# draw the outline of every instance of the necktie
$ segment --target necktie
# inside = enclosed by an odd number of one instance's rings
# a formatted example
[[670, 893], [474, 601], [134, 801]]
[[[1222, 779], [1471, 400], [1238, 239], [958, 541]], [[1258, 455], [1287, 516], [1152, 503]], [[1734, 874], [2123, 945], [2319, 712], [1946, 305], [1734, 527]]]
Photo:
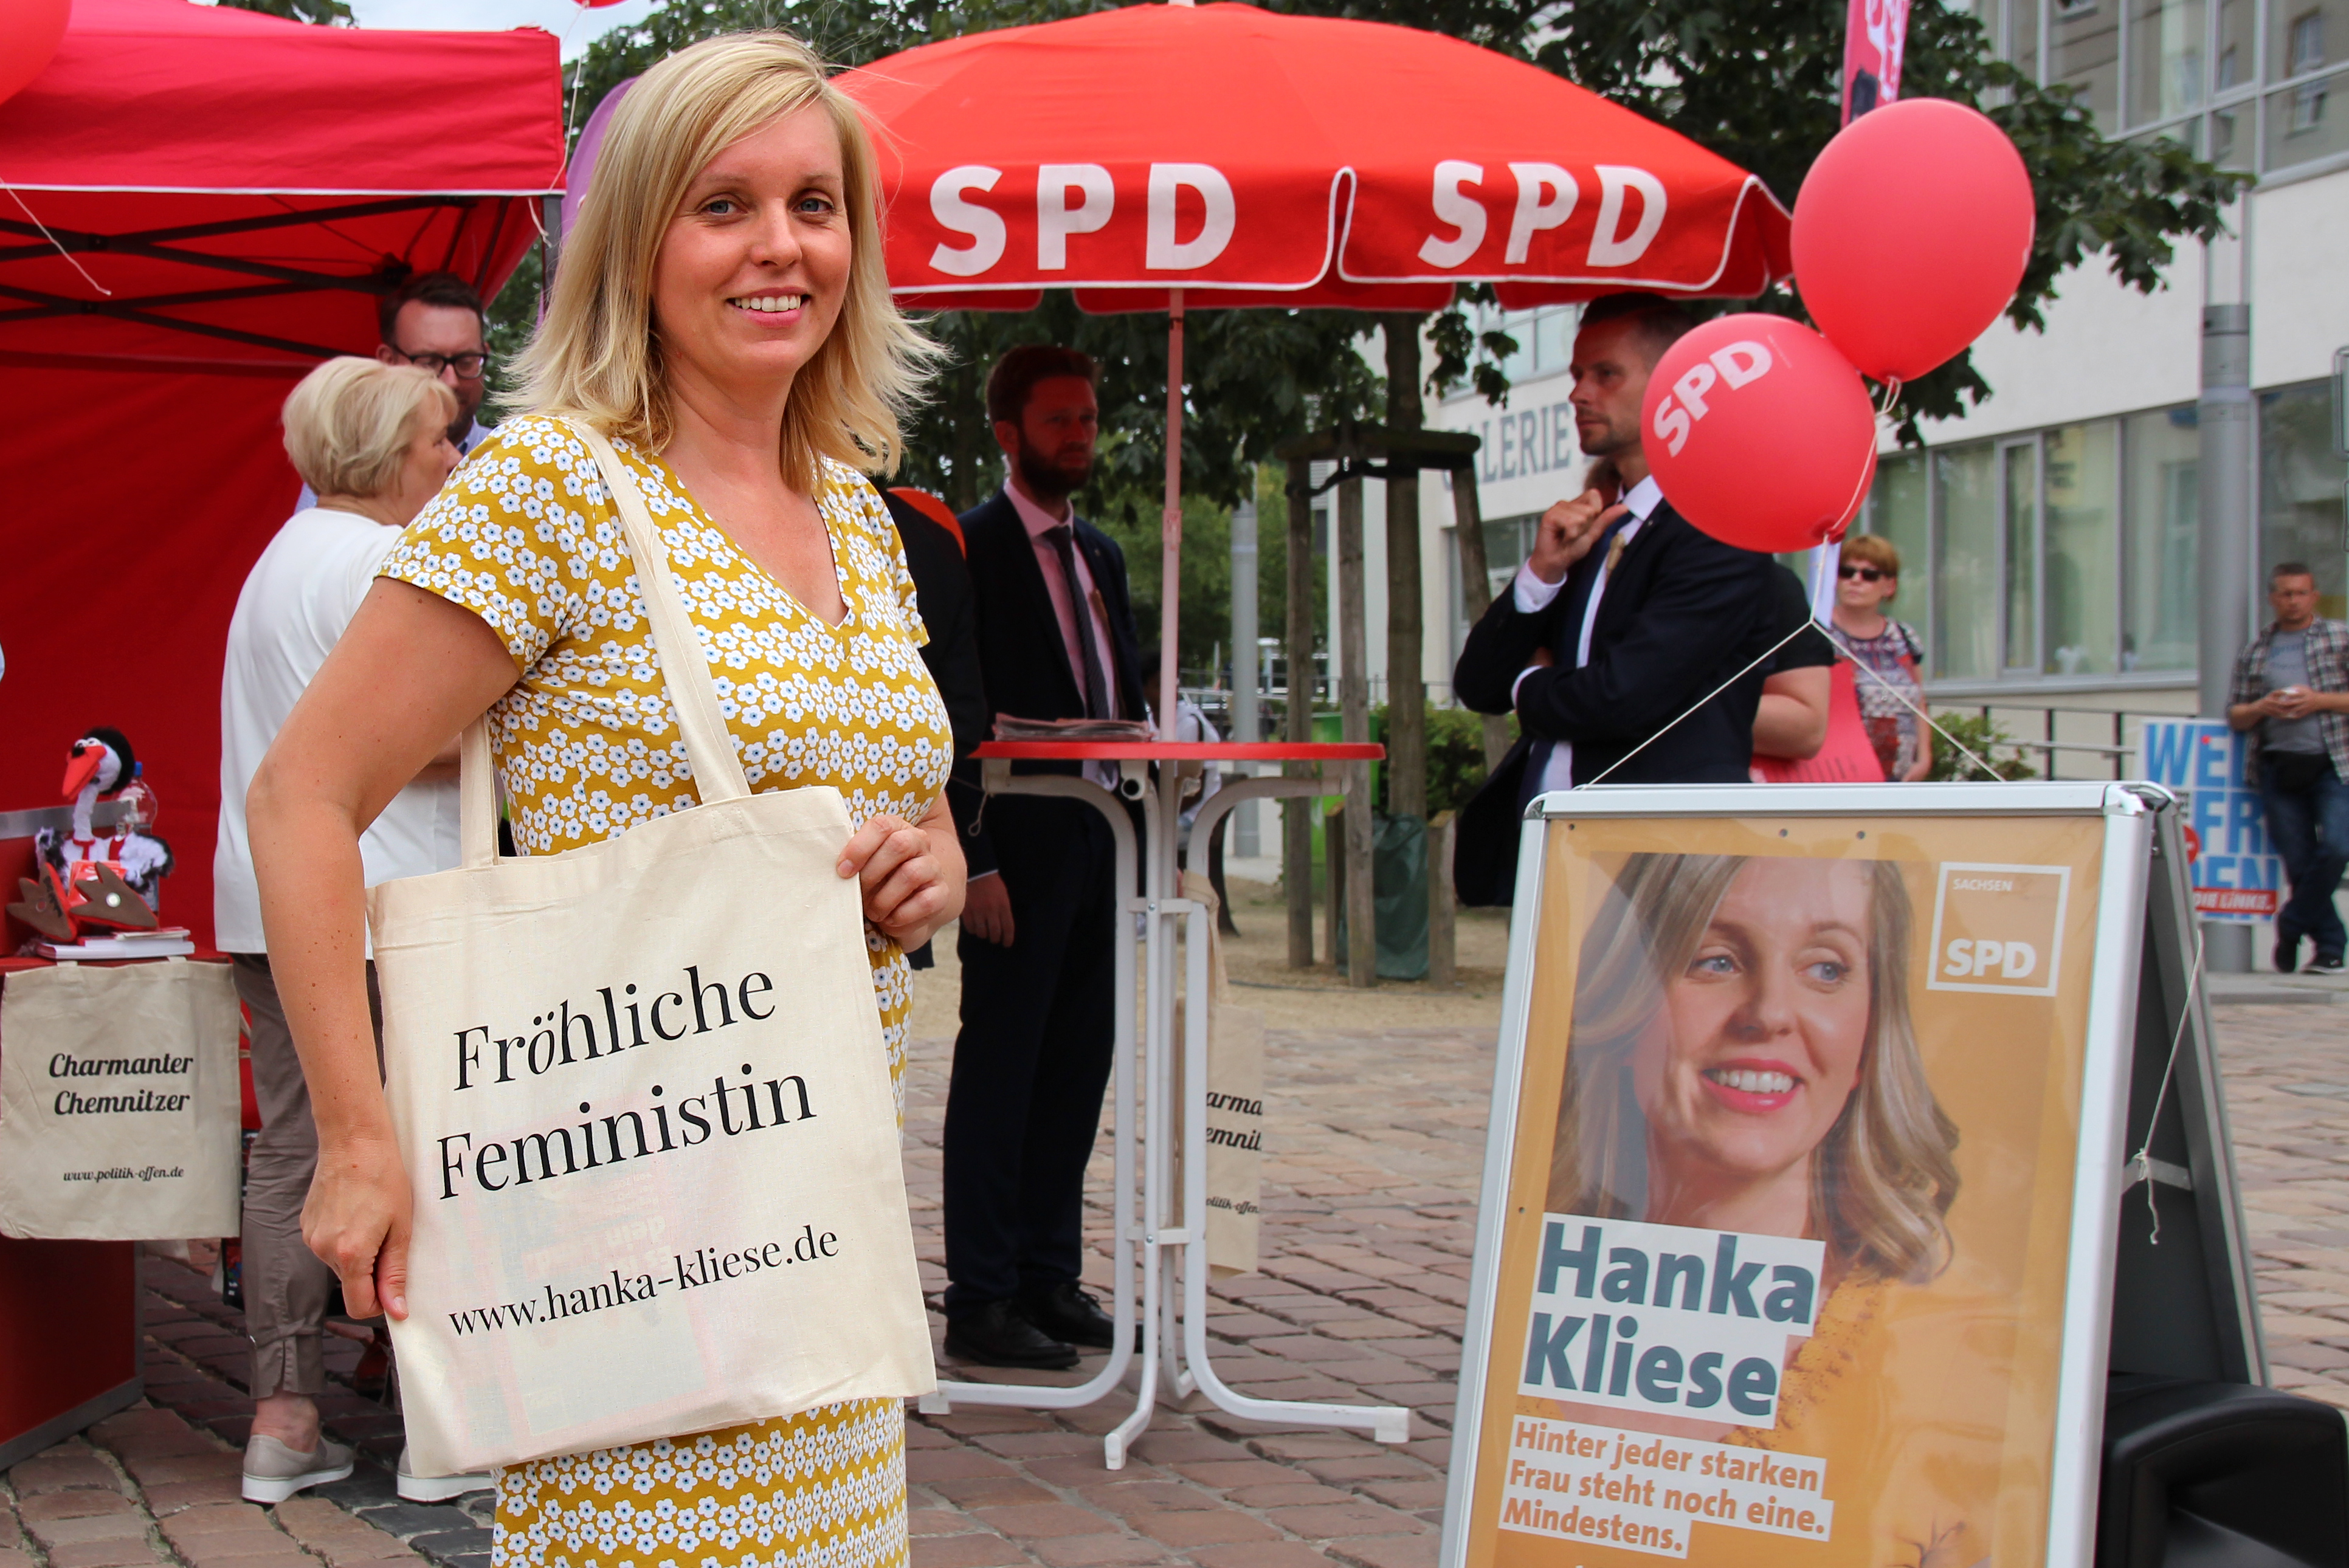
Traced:
[[[1565, 590], [1566, 603], [1558, 623], [1553, 650], [1561, 669], [1579, 668], [1580, 631], [1593, 593], [1599, 590], [1602, 568], [1595, 562], [1603, 561], [1603, 572], [1610, 578], [1625, 550], [1624, 530], [1633, 521], [1628, 513], [1608, 525], [1596, 547], [1573, 567]], [[1558, 742], [1537, 738], [1529, 749], [1519, 788], [1517, 804], [1521, 810], [1538, 791]]]
[[1110, 685], [1101, 661], [1093, 629], [1091, 605], [1076, 564], [1071, 525], [1063, 523], [1046, 531], [1054, 548], [1075, 616], [1078, 641], [1081, 655], [1081, 669], [1086, 718], [1113, 717]]

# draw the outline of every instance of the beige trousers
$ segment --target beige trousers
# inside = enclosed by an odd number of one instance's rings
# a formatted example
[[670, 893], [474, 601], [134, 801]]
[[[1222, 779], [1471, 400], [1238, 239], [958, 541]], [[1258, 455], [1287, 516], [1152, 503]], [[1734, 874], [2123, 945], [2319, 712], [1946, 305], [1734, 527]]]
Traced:
[[[336, 1276], [302, 1239], [301, 1215], [317, 1161], [317, 1136], [305, 1082], [265, 954], [234, 954], [235, 987], [250, 1016], [249, 1037], [253, 1080], [262, 1124], [248, 1158], [242, 1226], [242, 1276], [248, 1331], [255, 1350], [250, 1390], [256, 1399], [282, 1391], [313, 1396], [326, 1392], [322, 1329]], [[382, 1018], [372, 963], [367, 967], [367, 991], [380, 1067]]]

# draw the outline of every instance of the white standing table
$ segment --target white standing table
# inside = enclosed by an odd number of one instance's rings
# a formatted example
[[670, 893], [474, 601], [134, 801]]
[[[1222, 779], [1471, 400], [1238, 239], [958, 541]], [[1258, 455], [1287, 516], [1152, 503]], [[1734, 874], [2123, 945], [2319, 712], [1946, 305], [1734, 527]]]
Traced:
[[[1210, 762], [1249, 761], [1311, 764], [1300, 776], [1229, 779], [1198, 807], [1192, 840], [1205, 847], [1224, 813], [1247, 799], [1330, 795], [1341, 788], [1323, 771], [1331, 765], [1378, 760], [1384, 748], [1372, 743], [990, 741], [978, 750], [987, 792], [1063, 797], [1085, 801], [1102, 813], [1114, 836], [1120, 920], [1141, 918], [1147, 1007], [1137, 1043], [1136, 941], [1127, 924], [1115, 946], [1112, 1174], [1114, 1341], [1104, 1364], [1087, 1380], [1071, 1386], [944, 1381], [918, 1404], [925, 1413], [944, 1413], [959, 1404], [1064, 1410], [1094, 1404], [1122, 1384], [1140, 1348], [1136, 1408], [1104, 1439], [1105, 1464], [1117, 1470], [1162, 1398], [1172, 1404], [1197, 1391], [1231, 1415], [1274, 1423], [1360, 1429], [1391, 1443], [1408, 1439], [1407, 1408], [1257, 1398], [1234, 1391], [1214, 1367], [1206, 1330], [1208, 1267], [1205, 1225], [1210, 918], [1206, 904], [1181, 898], [1176, 865], [1181, 789]], [[1069, 774], [1014, 774], [1013, 762], [1112, 762], [1122, 779], [1117, 792]], [[1193, 998], [1179, 1041], [1174, 1027], [1178, 921], [1187, 945], [1181, 990]], [[1177, 1052], [1181, 1059], [1181, 1192], [1174, 1191]], [[1137, 851], [1127, 799], [1141, 803], [1144, 841]], [[1142, 896], [1134, 897], [1136, 852], [1142, 856]]]

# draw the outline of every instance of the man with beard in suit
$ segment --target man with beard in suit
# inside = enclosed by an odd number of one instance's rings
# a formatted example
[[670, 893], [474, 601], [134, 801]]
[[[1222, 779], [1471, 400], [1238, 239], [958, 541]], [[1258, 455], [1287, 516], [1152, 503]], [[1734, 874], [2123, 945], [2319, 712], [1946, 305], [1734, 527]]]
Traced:
[[[1082, 1179], [1092, 1149], [1113, 1050], [1113, 945], [1121, 932], [1112, 834], [1101, 812], [1081, 800], [1008, 794], [988, 799], [962, 828], [971, 879], [957, 946], [963, 975], [961, 1016], [943, 1133], [948, 1355], [984, 1365], [1058, 1369], [1075, 1366], [1079, 1347], [1108, 1348], [1112, 1322], [1081, 1284]], [[1098, 431], [1097, 368], [1085, 354], [1034, 345], [1010, 350], [990, 372], [987, 409], [1009, 473], [993, 498], [962, 515], [984, 689], [994, 711], [1030, 718], [1143, 718], [1137, 645], [1122, 552], [1110, 538], [1074, 514], [1070, 497], [1089, 479]], [[1114, 764], [1031, 763], [1019, 770], [1079, 772], [1114, 789]]]
[[1471, 632], [1454, 673], [1454, 692], [1472, 711], [1517, 714], [1522, 737], [1459, 818], [1454, 883], [1464, 903], [1506, 904], [1513, 900], [1522, 810], [1537, 794], [1589, 783], [1747, 783], [1761, 679], [1733, 679], [1767, 646], [1773, 605], [1771, 557], [1729, 546], [1697, 530], [1667, 503], [1649, 470], [1639, 422], [1650, 377], [1665, 350], [1695, 324], [1682, 307], [1651, 293], [1604, 295], [1585, 309], [1575, 346], [1571, 399], [1582, 451], [1611, 464], [1625, 489], [1618, 503], [1593, 489], [1545, 512], [1527, 561]]

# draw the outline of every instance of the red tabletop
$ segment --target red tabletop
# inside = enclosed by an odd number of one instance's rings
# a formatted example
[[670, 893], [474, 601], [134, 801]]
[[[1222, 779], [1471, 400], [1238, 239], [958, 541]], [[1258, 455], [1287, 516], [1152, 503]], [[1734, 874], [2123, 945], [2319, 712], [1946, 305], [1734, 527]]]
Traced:
[[1125, 760], [1376, 761], [1385, 758], [1384, 747], [1376, 743], [1216, 742], [1166, 742], [1155, 740], [1070, 741], [989, 741], [983, 743], [974, 754], [981, 759], [1033, 760]]

